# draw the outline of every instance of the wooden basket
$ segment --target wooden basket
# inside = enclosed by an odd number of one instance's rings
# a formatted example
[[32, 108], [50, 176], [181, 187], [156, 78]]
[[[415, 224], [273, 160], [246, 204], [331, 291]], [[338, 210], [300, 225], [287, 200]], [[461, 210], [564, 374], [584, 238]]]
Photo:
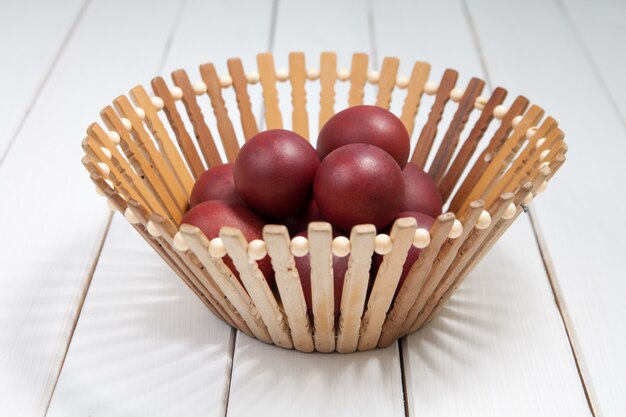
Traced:
[[[507, 91], [497, 87], [488, 99], [481, 96], [485, 81], [473, 77], [465, 88], [455, 88], [458, 72], [448, 68], [439, 82], [429, 81], [430, 64], [416, 61], [410, 77], [398, 76], [399, 59], [385, 57], [380, 72], [368, 70], [368, 55], [359, 53], [353, 55], [351, 69], [337, 69], [335, 53], [321, 53], [319, 70], [306, 67], [304, 53], [290, 53], [288, 70], [275, 70], [272, 54], [262, 53], [257, 56], [258, 71], [245, 72], [239, 58], [228, 59], [228, 75], [219, 77], [213, 64], [200, 65], [200, 80], [193, 83], [183, 69], [172, 72], [173, 87], [159, 77], [152, 79], [153, 97], [141, 85], [130, 90], [130, 99], [123, 95], [101, 111], [102, 124], [91, 124], [82, 145], [86, 154], [82, 160], [99, 192], [107, 197], [111, 207], [122, 214], [213, 313], [232, 326], [264, 342], [308, 352], [353, 352], [388, 346], [402, 336], [417, 330], [431, 319], [480, 260], [564, 162], [567, 149], [556, 121], [520, 95], [506, 108], [503, 104]], [[283, 120], [292, 117], [291, 129], [309, 139], [309, 107], [319, 105], [319, 127], [336, 112], [335, 88], [344, 82], [349, 86], [347, 105], [361, 105], [370, 88], [376, 105], [389, 109], [392, 97], [402, 104], [399, 116], [411, 135], [421, 125], [411, 161], [427, 170], [437, 183], [449, 211], [438, 217], [430, 230], [416, 229], [415, 219], [397, 219], [389, 235], [378, 235], [373, 225], [354, 226], [349, 237], [349, 266], [344, 283], [339, 319], [335, 325], [331, 253], [347, 249], [333, 241], [330, 224], [319, 222], [309, 224], [307, 241], [291, 241], [285, 225], [266, 225], [262, 241], [247, 242], [239, 230], [224, 226], [219, 237], [210, 241], [195, 227], [180, 224], [195, 179], [207, 168], [223, 162], [214, 138], [218, 134], [226, 160], [234, 162], [241, 143], [260, 131], [250, 97], [262, 94], [264, 123], [268, 129], [284, 127]], [[293, 254], [305, 251], [311, 254], [312, 317], [309, 317]], [[406, 255], [412, 244], [423, 249], [401, 288], [395, 293]], [[271, 290], [255, 262], [268, 253], [275, 272], [277, 291]], [[281, 99], [283, 105], [291, 101], [291, 115], [281, 114], [278, 97], [282, 81], [290, 81], [290, 97]], [[374, 280], [370, 283], [370, 269], [374, 251], [385, 255]], [[416, 123], [420, 101], [433, 102], [424, 123]], [[241, 284], [220, 257], [229, 254], [241, 278]], [[200, 103], [206, 93], [213, 111], [204, 116]], [[236, 106], [226, 109], [227, 94], [236, 97]], [[319, 81], [319, 98], [306, 94]], [[479, 141], [487, 132], [490, 138], [478, 154]], [[461, 144], [460, 138], [469, 119], [472, 125]], [[449, 113], [449, 126], [439, 126]], [[444, 133], [437, 140], [437, 129]]]

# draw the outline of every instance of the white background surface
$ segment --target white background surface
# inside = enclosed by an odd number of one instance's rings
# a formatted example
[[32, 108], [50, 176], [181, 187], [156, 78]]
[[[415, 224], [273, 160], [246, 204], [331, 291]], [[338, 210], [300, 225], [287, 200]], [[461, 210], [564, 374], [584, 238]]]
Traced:
[[[626, 91], [625, 74], [626, 8], [619, 0], [557, 0], [333, 1], [71, 0], [52, 2], [29, 0], [0, 2], [0, 309], [0, 416], [323, 416], [625, 416], [623, 377], [626, 373], [622, 259], [626, 224], [622, 219], [626, 181]], [[372, 57], [371, 67], [379, 66], [386, 55], [401, 58], [400, 72], [408, 76], [413, 60], [431, 61], [435, 81], [447, 67], [458, 69], [461, 87], [474, 75], [486, 79], [489, 91], [499, 84], [509, 89], [508, 103], [522, 93], [557, 118], [569, 144], [568, 161], [548, 190], [533, 206], [530, 218], [520, 218], [427, 328], [386, 349], [353, 355], [307, 355], [268, 346], [236, 332], [212, 316], [118, 214], [111, 221], [104, 201], [97, 197], [80, 163], [80, 142], [89, 123], [97, 119], [99, 109], [136, 84], [148, 85], [150, 77], [184, 67], [196, 81], [198, 63], [212, 61], [223, 74], [227, 57], [240, 56], [246, 69], [254, 68], [256, 52], [273, 50], [277, 66], [286, 66], [289, 51], [304, 50], [309, 66], [317, 66], [321, 50], [337, 51], [339, 66], [349, 66], [351, 52], [368, 52]], [[280, 85], [281, 107], [289, 108], [288, 87]], [[318, 104], [310, 95], [309, 114], [315, 115]], [[252, 103], [260, 110], [258, 85]], [[339, 108], [346, 92], [338, 88]]]

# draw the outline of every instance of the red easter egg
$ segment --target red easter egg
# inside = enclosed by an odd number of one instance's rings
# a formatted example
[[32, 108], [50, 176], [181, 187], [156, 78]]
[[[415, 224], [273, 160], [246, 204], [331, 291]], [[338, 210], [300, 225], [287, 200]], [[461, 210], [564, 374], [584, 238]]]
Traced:
[[234, 179], [234, 163], [227, 163], [209, 169], [202, 174], [197, 180], [192, 190], [190, 198], [190, 206], [192, 207], [202, 202], [213, 200], [227, 201], [244, 204], [235, 186]]
[[[246, 207], [237, 203], [211, 200], [199, 204], [190, 209], [185, 215], [181, 222], [198, 227], [208, 239], [219, 237], [219, 232], [222, 226], [228, 226], [236, 228], [240, 230], [248, 242], [257, 239], [262, 239], [262, 230], [265, 223], [262, 219]], [[269, 256], [267, 256], [258, 262], [258, 265], [270, 286], [274, 287], [274, 273]], [[227, 254], [223, 259], [225, 263], [238, 278], [239, 276], [237, 270], [229, 256]]]
[[404, 201], [401, 208], [402, 211], [411, 211], [423, 213], [435, 218], [442, 213], [442, 198], [433, 179], [423, 170], [414, 164], [408, 163], [402, 172], [404, 180]]
[[[344, 257], [338, 257], [334, 255], [332, 259], [334, 280], [334, 306], [335, 320], [339, 319], [341, 300], [343, 289], [343, 285], [348, 266], [349, 255]], [[297, 271], [298, 269], [309, 316], [312, 312], [311, 271], [310, 262], [310, 253], [302, 257], [294, 257]], [[307, 231], [303, 231], [296, 236], [301, 236], [308, 237]], [[339, 233], [333, 231], [333, 237], [339, 236]]]
[[237, 189], [243, 200], [250, 208], [263, 215], [276, 219], [295, 214], [303, 210], [311, 199], [313, 181], [319, 164], [319, 159], [314, 149], [309, 142], [294, 132], [278, 129], [260, 132], [243, 145], [235, 162], [234, 178]]
[[389, 153], [395, 160], [401, 169], [406, 165], [410, 151], [410, 142], [408, 132], [399, 118], [387, 110], [377, 106], [363, 105], [348, 108], [338, 113], [329, 119], [319, 133], [317, 144], [317, 153], [322, 160], [333, 151], [342, 146], [355, 143], [367, 143], [378, 147]]
[[[412, 245], [411, 245], [406, 258], [395, 294], [397, 294], [399, 290], [402, 286], [411, 268], [420, 255], [421, 250]], [[426, 214], [412, 211], [405, 211], [397, 214], [396, 218], [412, 217], [416, 219], [417, 227], [429, 230], [434, 222], [434, 218]], [[375, 277], [383, 259], [383, 256], [375, 254], [373, 258], [371, 272], [372, 279]], [[391, 232], [388, 229], [386, 233]]]
[[309, 223], [317, 221], [326, 221], [320, 213], [315, 201], [310, 201], [306, 209], [301, 212], [283, 219], [282, 223], [287, 227], [291, 236], [295, 236], [301, 232], [306, 231]]
[[396, 214], [400, 211], [404, 197], [404, 182], [400, 168], [393, 158], [386, 152], [375, 146], [367, 144], [350, 144], [337, 149], [328, 155], [321, 163], [315, 178], [314, 189], [314, 198], [323, 217], [342, 230], [348, 231], [356, 224], [374, 224], [377, 229], [382, 229], [396, 218]]

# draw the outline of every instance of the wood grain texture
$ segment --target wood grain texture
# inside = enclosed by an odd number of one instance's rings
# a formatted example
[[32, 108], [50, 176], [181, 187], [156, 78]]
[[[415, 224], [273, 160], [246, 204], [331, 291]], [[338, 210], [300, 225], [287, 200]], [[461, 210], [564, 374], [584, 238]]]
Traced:
[[322, 352], [330, 352], [335, 350], [334, 311], [334, 284], [331, 247], [332, 239], [332, 227], [329, 223], [321, 222], [313, 222], [308, 224], [308, 235], [310, 250], [310, 266], [311, 298], [314, 323], [314, 337], [316, 350]]
[[446, 103], [450, 100], [450, 92], [455, 86], [458, 76], [458, 72], [452, 69], [447, 69], [443, 75], [438, 88], [435, 100], [432, 106], [426, 123], [422, 128], [411, 158], [411, 162], [422, 168], [424, 168], [436, 136], [438, 125], [441, 120]]
[[367, 306], [361, 324], [361, 335], [358, 346], [359, 351], [372, 349], [378, 344], [383, 324], [399, 282], [408, 251], [411, 247], [417, 226], [417, 221], [413, 217], [399, 219], [394, 222], [390, 235], [393, 245], [391, 252], [384, 256], [375, 277], [373, 285], [367, 301]]
[[481, 94], [485, 84], [483, 80], [474, 77], [471, 79], [466, 88], [453, 118], [439, 146], [429, 170], [429, 174], [437, 184], [439, 184], [450, 162], [458, 144], [460, 136], [474, 107], [477, 98]]
[[[176, 107], [175, 101], [171, 94], [168, 86], [162, 77], [154, 77], [151, 82], [154, 93], [162, 99], [164, 103], [164, 109], [167, 119], [176, 138], [179, 147], [190, 169], [194, 179], [197, 179], [206, 169], [193, 143], [189, 134], [186, 129], [182, 118]], [[205, 154], [205, 160], [209, 156]]]
[[464, 142], [445, 175], [440, 182], [438, 186], [444, 202], [448, 200], [467, 165], [477, 148], [481, 140], [493, 119], [493, 112], [496, 106], [501, 105], [507, 95], [507, 91], [501, 87], [497, 87], [493, 92], [484, 107], [479, 118], [475, 123], [465, 142]]
[[320, 97], [319, 130], [323, 127], [327, 120], [335, 114], [335, 85], [337, 78], [337, 55], [333, 52], [322, 52], [320, 59], [320, 73], [319, 82], [321, 86]]
[[[3, 196], [11, 196], [21, 204], [7, 204], [3, 197], [0, 212], [2, 260], [0, 264], [0, 361], [0, 416], [43, 416], [56, 381], [102, 239], [109, 217], [106, 205], [94, 194], [93, 187], [79, 161], [82, 153], [80, 143], [89, 122], [95, 120], [100, 108], [133, 79], [146, 79], [156, 71], [167, 35], [163, 29], [171, 27], [179, 2], [111, 2], [93, 1], [87, 8], [39, 94], [2, 164], [0, 189]], [[135, 30], [134, 23], [147, 7], [155, 7], [153, 18], [163, 22], [158, 26], [146, 27], [142, 33], [146, 38], [139, 49], [128, 42]], [[64, 30], [51, 5], [42, 4], [38, 12], [30, 2], [9, 7], [27, 7], [31, 21], [15, 21], [28, 30], [31, 23], [40, 25], [40, 12], [46, 13], [44, 19]], [[6, 39], [24, 50], [32, 42], [26, 39], [17, 43], [19, 30]], [[125, 62], [132, 58], [138, 65], [111, 65], [111, 62]], [[0, 19], [13, 19], [14, 15], [3, 11]], [[48, 48], [41, 35], [33, 38]], [[46, 65], [47, 52], [42, 54], [42, 65]], [[24, 167], [50, 167], [44, 171]], [[33, 73], [18, 66], [25, 76]], [[28, 82], [36, 85], [36, 75]], [[30, 218], [28, 222], [16, 221], [21, 218]], [[3, 25], [2, 30], [16, 27]], [[31, 51], [39, 55], [38, 47]], [[49, 31], [50, 40], [56, 35]]]
[[405, 126], [410, 136], [412, 135], [415, 124], [415, 119], [421, 102], [424, 86], [428, 79], [430, 72], [430, 64], [425, 62], [419, 61], [414, 64], [407, 89], [407, 93], [400, 118]]
[[306, 139], [309, 139], [309, 129], [308, 114], [306, 106], [307, 102], [306, 95], [306, 66], [304, 53], [300, 52], [293, 52], [289, 54], [289, 72], [292, 89], [292, 104], [293, 108], [292, 115], [292, 129], [297, 133]]
[[[8, 149], [12, 141], [16, 136], [30, 109], [38, 98], [41, 90], [47, 82], [56, 59], [63, 52], [67, 38], [72, 32], [73, 25], [80, 17], [86, 1], [80, 0], [65, 0], [55, 3], [43, 2], [36, 0], [30, 0], [17, 3], [3, 2], [0, 6], [0, 50], [4, 56], [11, 58], [0, 69], [0, 92], [11, 100], [3, 100], [0, 104], [0, 111], [3, 121], [0, 125], [0, 161]], [[45, 33], [45, 37], [32, 35]]]
[[395, 88], [399, 64], [399, 59], [392, 57], [384, 57], [380, 73], [380, 77], [378, 83], [378, 93], [376, 99], [376, 105], [383, 108], [388, 109], [390, 107], [393, 89]]
[[[626, 399], [615, 390], [626, 371], [626, 362], [620, 360], [626, 347], [626, 337], [615, 329], [623, 328], [621, 319], [626, 313], [626, 305], [621, 301], [624, 283], [615, 280], [616, 271], [620, 271], [626, 223], [602, 214], [607, 195], [611, 195], [611, 206], [620, 207], [626, 201], [624, 193], [611, 191], [622, 189], [626, 171], [622, 159], [626, 146], [623, 119], [618, 115], [604, 88], [609, 79], [598, 79], [598, 61], [590, 62], [589, 56], [596, 56], [601, 49], [594, 50], [592, 46], [583, 51], [579, 42], [574, 42], [578, 25], [573, 27], [558, 4], [532, 1], [523, 6], [507, 1], [492, 9], [499, 14], [506, 8], [514, 15], [516, 24], [549, 24], [551, 28], [532, 34], [523, 41], [508, 33], [495, 42], [490, 38], [495, 30], [499, 32], [513, 20], [508, 16], [489, 28], [481, 28], [478, 33], [485, 41], [483, 47], [488, 70], [512, 88], [525, 87], [524, 91], [553, 112], [566, 134], [570, 145], [567, 163], [550, 185], [550, 190], [538, 198], [531, 209], [560, 303], [573, 338], [582, 372], [598, 415], [617, 416], [626, 413]], [[524, 71], [502, 58], [503, 43], [516, 50], [519, 60], [549, 56], [549, 51], [559, 51], [559, 60], [547, 68]], [[614, 38], [618, 34], [608, 28], [623, 24], [623, 5], [605, 2], [583, 6], [590, 11], [583, 16], [591, 22], [593, 9], [609, 11], [611, 20], [598, 28], [598, 36]], [[469, 9], [479, 28], [485, 24], [485, 5], [470, 1]], [[573, 221], [593, 215], [594, 226], [590, 228], [572, 228]], [[577, 80], [586, 80], [573, 90], [565, 86]], [[589, 172], [602, 172], [601, 180], [589, 178]], [[532, 48], [526, 42], [540, 42], [539, 48]], [[620, 93], [616, 86], [612, 85], [611, 92]], [[609, 43], [606, 48], [618, 47]], [[622, 59], [619, 54], [611, 59]]]
[[278, 93], [276, 87], [277, 82], [274, 61], [271, 53], [260, 53], [257, 57], [257, 64], [259, 69], [260, 81], [262, 86], [263, 92], [265, 123], [267, 129], [278, 129], [282, 128], [282, 118], [279, 106]]
[[512, 120], [516, 117], [523, 114], [529, 104], [529, 100], [522, 96], [518, 96], [509, 108], [499, 127], [492, 137], [489, 143], [483, 150], [466, 176], [461, 185], [453, 197], [449, 207], [451, 211], [458, 211], [488, 166], [512, 130]]
[[363, 104], [364, 94], [364, 88], [367, 81], [368, 64], [369, 56], [364, 53], [354, 53], [352, 57], [352, 61], [350, 73], [350, 89], [348, 95], [348, 106], [350, 107]]
[[215, 66], [211, 63], [200, 65], [199, 69], [202, 80], [207, 85], [207, 93], [209, 97], [217, 123], [217, 127], [226, 157], [228, 162], [234, 162], [239, 150], [239, 146], [235, 132], [226, 107], [226, 104], [222, 95], [222, 90]]
[[247, 82], [242, 63], [239, 58], [232, 58], [228, 60], [228, 66], [229, 72], [233, 80], [233, 87], [235, 91], [244, 137], [247, 140], [258, 133], [258, 129], [256, 119], [251, 108], [250, 98], [247, 89]]

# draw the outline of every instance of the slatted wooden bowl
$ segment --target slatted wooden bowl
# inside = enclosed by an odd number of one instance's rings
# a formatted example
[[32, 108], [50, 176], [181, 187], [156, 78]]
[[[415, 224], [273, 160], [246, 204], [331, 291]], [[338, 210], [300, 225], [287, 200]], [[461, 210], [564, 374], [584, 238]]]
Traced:
[[[353, 352], [388, 346], [397, 339], [422, 327], [433, 317], [477, 263], [564, 163], [567, 149], [556, 121], [520, 95], [505, 108], [506, 89], [497, 87], [487, 99], [481, 95], [485, 82], [473, 77], [465, 87], [456, 87], [458, 73], [448, 68], [439, 82], [429, 81], [430, 64], [416, 61], [409, 77], [398, 76], [399, 60], [385, 57], [380, 72], [368, 70], [368, 55], [354, 53], [350, 70], [337, 68], [335, 53], [322, 53], [319, 70], [306, 67], [303, 53], [289, 54], [289, 69], [276, 70], [272, 55], [264, 52], [257, 57], [258, 71], [245, 72], [239, 58], [228, 60], [228, 75], [219, 76], [213, 64], [202, 64], [195, 84], [183, 69], [172, 72], [173, 86], [160, 77], [152, 79], [152, 97], [141, 85], [130, 90], [130, 99], [123, 95], [101, 111], [102, 124], [92, 123], [82, 144], [86, 154], [82, 160], [99, 192], [107, 197], [110, 207], [122, 214], [213, 313], [232, 326], [264, 342], [308, 352]], [[208, 168], [236, 158], [240, 145], [259, 131], [259, 126], [282, 128], [291, 117], [291, 129], [307, 138], [311, 137], [309, 113], [322, 125], [337, 111], [341, 82], [348, 85], [346, 106], [362, 105], [369, 94], [376, 105], [390, 109], [392, 99], [401, 105], [398, 114], [416, 144], [410, 161], [426, 169], [437, 184], [449, 212], [438, 217], [430, 230], [418, 229], [413, 218], [397, 219], [388, 235], [378, 234], [373, 225], [354, 226], [348, 242], [333, 240], [330, 224], [321, 222], [308, 224], [308, 240], [291, 240], [285, 225], [265, 225], [262, 241], [247, 242], [239, 229], [223, 227], [219, 237], [210, 241], [195, 227], [179, 223], [188, 207], [193, 181]], [[332, 263], [332, 252], [350, 257], [340, 304], [339, 320], [335, 321]], [[312, 312], [309, 316], [293, 256], [309, 252], [311, 257]], [[401, 288], [396, 292], [402, 268], [411, 245], [423, 248]], [[275, 272], [276, 289], [271, 289], [255, 261], [269, 255]], [[385, 254], [381, 265], [370, 280], [373, 253]], [[237, 279], [221, 258], [229, 254], [242, 281]], [[418, 107], [430, 104], [429, 114], [420, 122]], [[306, 93], [319, 83], [319, 96]], [[287, 115], [280, 111], [291, 101]], [[264, 115], [258, 122], [253, 109]], [[201, 109], [210, 103], [213, 112]]]

